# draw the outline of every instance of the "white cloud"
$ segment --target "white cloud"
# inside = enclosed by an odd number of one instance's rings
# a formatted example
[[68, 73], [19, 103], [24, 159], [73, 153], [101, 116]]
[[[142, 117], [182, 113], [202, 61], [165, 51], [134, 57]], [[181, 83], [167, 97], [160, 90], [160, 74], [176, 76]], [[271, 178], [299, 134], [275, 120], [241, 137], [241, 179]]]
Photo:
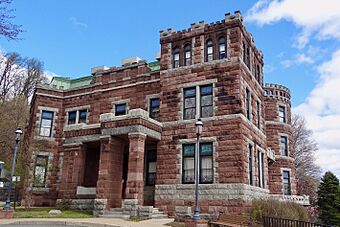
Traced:
[[288, 68], [294, 65], [307, 64], [312, 64], [314, 63], [314, 59], [312, 57], [305, 55], [307, 54], [300, 53], [298, 54], [296, 54], [293, 59], [288, 59], [281, 61], [281, 65], [282, 64], [284, 68]]
[[87, 24], [78, 20], [79, 19], [75, 17], [71, 17], [69, 18], [72, 25], [76, 28], [87, 28], [88, 26]]
[[333, 38], [340, 39], [340, 0], [312, 0], [314, 1], [306, 0], [275, 0], [271, 1], [265, 0], [259, 0], [248, 12], [246, 18], [247, 21], [258, 23], [260, 25], [271, 24], [283, 20], [291, 21], [302, 29], [296, 40], [295, 47], [302, 48], [308, 43], [311, 36], [315, 35], [316, 38], [320, 39]]
[[318, 71], [320, 75], [320, 79], [316, 86], [310, 93], [304, 103], [301, 104], [293, 109], [293, 112], [303, 115], [306, 119], [309, 127], [313, 130], [315, 138], [319, 145], [319, 150], [317, 154], [317, 163], [325, 170], [331, 170], [338, 176], [340, 176], [340, 88], [339, 90], [340, 82], [340, 48], [334, 52], [331, 59], [318, 67]]

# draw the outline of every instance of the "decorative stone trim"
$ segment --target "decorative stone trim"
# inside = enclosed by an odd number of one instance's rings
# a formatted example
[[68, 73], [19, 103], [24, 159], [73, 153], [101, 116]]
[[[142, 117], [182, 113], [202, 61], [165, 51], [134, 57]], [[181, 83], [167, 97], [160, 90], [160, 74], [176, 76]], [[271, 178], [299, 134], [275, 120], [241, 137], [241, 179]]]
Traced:
[[[243, 200], [248, 201], [255, 199], [267, 198], [269, 194], [269, 190], [245, 184], [200, 184], [199, 187], [199, 193], [200, 199], [205, 200], [226, 200], [239, 199]], [[172, 185], [155, 185], [155, 200], [195, 200], [195, 184], [174, 184]]]
[[82, 106], [78, 106], [69, 108], [65, 108], [65, 112], [78, 111], [76, 110], [90, 109], [90, 105], [84, 105]]
[[159, 140], [161, 140], [161, 133], [155, 131], [144, 126], [140, 125], [130, 125], [132, 126], [118, 127], [112, 128], [108, 128], [102, 129], [102, 135], [118, 135], [127, 134], [133, 132], [138, 132], [146, 134], [146, 135], [156, 139]]
[[100, 128], [100, 123], [93, 124], [89, 124], [81, 123], [80, 124], [66, 125], [63, 130], [64, 131], [71, 131], [76, 130], [89, 129]]
[[81, 136], [75, 137], [65, 138], [64, 143], [63, 145], [65, 146], [67, 144], [73, 145], [76, 144], [81, 144], [85, 142], [99, 141], [100, 139], [100, 134], [94, 134], [96, 135], [91, 135]]

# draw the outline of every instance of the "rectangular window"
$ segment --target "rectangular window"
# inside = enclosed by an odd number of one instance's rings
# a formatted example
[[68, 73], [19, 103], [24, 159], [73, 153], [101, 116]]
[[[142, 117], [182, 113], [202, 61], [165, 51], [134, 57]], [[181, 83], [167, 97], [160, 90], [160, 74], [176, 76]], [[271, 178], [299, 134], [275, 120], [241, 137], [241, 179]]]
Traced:
[[116, 104], [115, 107], [115, 116], [127, 115], [126, 114], [126, 103], [122, 104]]
[[156, 173], [156, 150], [154, 147], [153, 149], [149, 149], [147, 152], [147, 162], [146, 169], [147, 167], [146, 181], [146, 185], [150, 186], [155, 185]]
[[264, 160], [265, 160], [264, 157], [264, 153], [261, 152], [261, 178], [262, 182], [261, 187], [264, 188], [265, 188], [265, 178], [264, 173], [265, 175]]
[[184, 119], [195, 119], [196, 115], [196, 88], [194, 87], [192, 88], [190, 88], [184, 89]]
[[200, 146], [200, 182], [201, 184], [208, 183], [212, 183], [213, 181], [213, 148], [212, 143], [201, 143]]
[[51, 137], [54, 113], [50, 111], [42, 111], [41, 121], [40, 124], [40, 128], [39, 135], [45, 137]]
[[213, 60], [213, 46], [208, 46], [207, 49], [207, 60], [208, 62]]
[[250, 114], [251, 116], [250, 109], [251, 102], [250, 98], [251, 100], [250, 93], [250, 92], [247, 88], [246, 91], [246, 116], [249, 121], [250, 119]]
[[253, 185], [253, 153], [252, 149], [253, 151], [253, 146], [250, 144], [249, 143], [248, 150], [248, 168], [249, 180], [249, 184], [252, 185]]
[[266, 187], [265, 186], [264, 171], [264, 154], [262, 152], [258, 151], [257, 160], [258, 158], [258, 186], [262, 188]]
[[47, 174], [48, 160], [48, 156], [37, 155], [35, 162], [34, 173], [34, 177], [33, 186], [36, 187], [45, 187]]
[[68, 115], [68, 123], [69, 125], [74, 124], [76, 124], [77, 111], [71, 111], [73, 112], [69, 112]]
[[280, 139], [280, 152], [282, 156], [288, 156], [288, 150], [287, 137], [285, 136], [281, 136]]
[[279, 106], [279, 121], [285, 123], [286, 123], [286, 114], [285, 107], [283, 106]]
[[79, 122], [77, 123], [86, 123], [87, 119], [87, 109], [83, 109], [85, 110], [79, 110]]
[[151, 99], [150, 100], [150, 105], [149, 109], [150, 113], [149, 114], [150, 118], [157, 119], [159, 118], [159, 114], [160, 112], [159, 108], [160, 104], [160, 99], [158, 98], [153, 98]]
[[209, 117], [213, 116], [213, 92], [212, 85], [206, 85], [200, 87], [200, 97], [201, 113], [200, 115], [202, 118]]
[[290, 172], [288, 171], [284, 171], [282, 172], [283, 174], [283, 185], [284, 195], [291, 195], [291, 187], [290, 176]]
[[257, 126], [260, 130], [261, 126], [261, 115], [260, 106], [260, 102], [258, 101], [256, 102], [257, 116]]
[[[200, 157], [199, 163], [200, 161], [200, 170], [199, 168], [200, 176], [200, 182], [201, 184], [208, 183], [212, 183], [213, 181], [213, 150], [212, 143], [201, 143], [200, 145], [200, 149], [199, 153]], [[183, 157], [182, 182], [185, 183], [194, 183], [195, 181], [195, 144], [187, 144], [183, 145]]]
[[193, 144], [186, 144], [184, 145], [183, 146], [183, 151], [182, 178], [182, 182], [185, 183], [194, 183], [195, 181], [195, 171], [194, 173], [195, 167], [195, 145]]

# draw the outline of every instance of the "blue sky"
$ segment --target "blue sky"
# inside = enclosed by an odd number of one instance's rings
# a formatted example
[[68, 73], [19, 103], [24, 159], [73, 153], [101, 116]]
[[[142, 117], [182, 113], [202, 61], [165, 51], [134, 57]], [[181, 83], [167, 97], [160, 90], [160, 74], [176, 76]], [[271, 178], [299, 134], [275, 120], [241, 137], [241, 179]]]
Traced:
[[61, 76], [77, 77], [89, 75], [91, 67], [102, 65], [112, 66], [120, 65], [123, 58], [137, 56], [152, 62], [160, 49], [159, 40], [159, 30], [170, 28], [177, 30], [189, 28], [191, 22], [198, 22], [202, 20], [208, 23], [223, 19], [226, 12], [233, 12], [239, 9], [244, 17], [247, 30], [253, 34], [257, 47], [264, 52], [265, 68], [265, 81], [286, 85], [291, 89], [293, 97], [292, 101], [294, 112], [304, 115], [313, 131], [320, 146], [320, 151], [317, 156], [318, 162], [325, 170], [330, 169], [340, 175], [340, 158], [332, 162], [325, 158], [324, 153], [328, 157], [340, 157], [340, 142], [334, 142], [340, 135], [340, 100], [334, 99], [324, 94], [332, 91], [340, 97], [340, 93], [337, 89], [331, 90], [327, 84], [337, 84], [340, 77], [340, 71], [333, 67], [340, 58], [340, 22], [340, 1], [332, 0], [301, 0], [297, 1], [291, 0], [272, 1], [266, 0], [255, 1], [247, 0], [229, 0], [161, 1], [157, 0], [149, 1], [113, 1], [109, 0], [93, 1], [69, 0], [50, 1], [42, 0], [14, 0], [12, 7], [16, 9], [16, 23], [22, 24], [26, 32], [20, 36], [24, 39], [17, 41], [9, 41], [1, 37], [0, 49], [4, 52], [17, 52], [24, 56], [37, 58], [44, 62], [45, 70]]

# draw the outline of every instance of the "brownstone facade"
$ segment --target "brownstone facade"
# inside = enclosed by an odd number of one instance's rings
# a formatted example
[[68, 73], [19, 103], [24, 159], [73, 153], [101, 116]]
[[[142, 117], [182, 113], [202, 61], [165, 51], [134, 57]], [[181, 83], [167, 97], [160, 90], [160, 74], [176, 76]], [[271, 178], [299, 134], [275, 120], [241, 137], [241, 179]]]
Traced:
[[157, 207], [172, 216], [183, 207], [194, 206], [193, 150], [196, 139], [195, 124], [197, 118], [201, 118], [204, 124], [200, 142], [200, 207], [203, 213], [213, 214], [220, 212], [238, 213], [245, 207], [249, 206], [252, 199], [272, 197], [289, 200], [301, 200], [296, 194], [296, 186], [294, 160], [289, 145], [291, 139], [290, 110], [290, 91], [283, 86], [271, 84], [263, 86], [263, 54], [255, 47], [253, 39], [242, 24], [242, 17], [238, 11], [234, 15], [226, 14], [224, 20], [209, 24], [202, 22], [193, 25], [187, 30], [176, 32], [171, 29], [160, 32], [161, 54], [157, 61], [151, 63], [138, 59], [127, 61], [120, 67], [93, 67], [91, 76], [74, 80], [54, 78], [50, 85], [41, 85], [37, 87], [32, 101], [30, 121], [26, 136], [27, 151], [32, 152], [32, 165], [27, 193], [32, 195], [34, 205], [53, 205], [66, 199], [71, 199], [73, 208], [103, 210], [133, 205]]

